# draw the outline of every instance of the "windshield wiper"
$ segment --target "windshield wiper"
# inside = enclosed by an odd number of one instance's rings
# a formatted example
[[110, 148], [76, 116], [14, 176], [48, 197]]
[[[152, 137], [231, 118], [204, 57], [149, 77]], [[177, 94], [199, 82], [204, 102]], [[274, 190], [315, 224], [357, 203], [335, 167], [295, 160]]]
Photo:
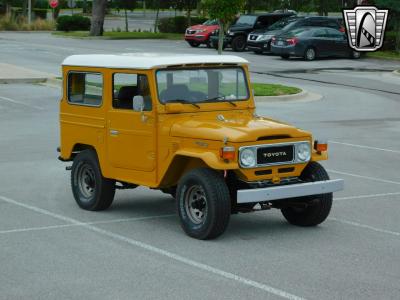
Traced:
[[235, 107], [237, 107], [237, 104], [231, 101], [228, 100], [227, 101], [225, 96], [216, 96], [218, 97], [211, 98], [201, 102], [213, 102], [217, 101], [226, 102], [230, 104]]
[[173, 102], [177, 103], [190, 104], [194, 106], [199, 109], [200, 109], [200, 106], [195, 103], [191, 102], [187, 100], [181, 99], [173, 99], [175, 100], [170, 100], [166, 102], [166, 104], [169, 103], [173, 103]]

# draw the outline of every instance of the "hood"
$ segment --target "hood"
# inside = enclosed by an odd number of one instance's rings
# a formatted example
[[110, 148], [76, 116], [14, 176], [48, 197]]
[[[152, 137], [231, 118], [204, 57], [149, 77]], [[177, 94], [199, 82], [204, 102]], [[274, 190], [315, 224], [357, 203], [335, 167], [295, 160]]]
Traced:
[[267, 139], [276, 136], [288, 138], [310, 137], [310, 133], [284, 123], [279, 122], [274, 120], [261, 117], [255, 117], [250, 114], [232, 114], [224, 113], [213, 117], [207, 117], [203, 114], [192, 116], [186, 116], [178, 117], [173, 123], [170, 134], [175, 137], [192, 138], [199, 139], [223, 141], [226, 136], [230, 142], [253, 142], [259, 140]]
[[194, 25], [188, 28], [190, 30], [201, 30], [212, 31], [219, 28], [219, 26], [217, 25], [206, 25], [201, 24], [197, 25]]
[[254, 31], [251, 33], [256, 34], [270, 35], [275, 36], [281, 34], [282, 30], [270, 30], [264, 29], [261, 29]]

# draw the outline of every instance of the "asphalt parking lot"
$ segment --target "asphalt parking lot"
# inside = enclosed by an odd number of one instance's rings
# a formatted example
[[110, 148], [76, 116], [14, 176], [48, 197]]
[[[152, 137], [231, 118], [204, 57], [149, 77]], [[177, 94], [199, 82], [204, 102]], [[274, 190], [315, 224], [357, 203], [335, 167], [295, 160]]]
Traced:
[[[187, 237], [180, 228], [173, 200], [170, 196], [144, 188], [117, 192], [112, 208], [103, 212], [91, 212], [80, 210], [73, 200], [65, 164], [58, 161], [55, 149], [59, 145], [58, 114], [59, 89], [48, 85], [16, 84], [0, 85], [0, 298], [11, 299], [283, 299], [398, 299], [400, 292], [400, 224], [398, 215], [400, 210], [400, 77], [391, 76], [391, 70], [400, 68], [398, 63], [363, 59], [358, 61], [342, 59], [320, 60], [310, 63], [299, 60], [282, 61], [275, 57], [245, 53], [240, 55], [250, 60], [253, 79], [259, 82], [279, 82], [300, 87], [323, 96], [321, 101], [295, 101], [258, 104], [257, 113], [292, 123], [330, 141], [330, 160], [324, 163], [332, 178], [345, 178], [346, 190], [336, 194], [332, 213], [326, 222], [316, 228], [300, 228], [289, 225], [277, 210], [234, 215], [225, 234], [214, 241], [199, 241]], [[62, 58], [73, 53], [139, 52], [152, 47], [156, 51], [208, 53], [209, 49], [190, 49], [184, 42], [156, 41], [88, 41], [53, 38], [47, 34], [31, 35], [15, 35], [0, 33], [0, 62], [14, 64], [57, 75]]]

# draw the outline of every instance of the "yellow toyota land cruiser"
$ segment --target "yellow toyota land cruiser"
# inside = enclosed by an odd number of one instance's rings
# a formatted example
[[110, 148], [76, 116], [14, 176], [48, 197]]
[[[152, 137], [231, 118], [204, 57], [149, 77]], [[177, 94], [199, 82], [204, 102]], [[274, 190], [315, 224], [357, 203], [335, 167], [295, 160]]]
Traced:
[[116, 189], [134, 188], [140, 185], [170, 193], [175, 199], [182, 227], [189, 236], [200, 239], [212, 239], [222, 234], [227, 227], [232, 213], [278, 208], [289, 223], [301, 226], [315, 226], [324, 221], [330, 212], [333, 192], [343, 189], [343, 180], [330, 180], [327, 173], [318, 161], [327, 159], [327, 143], [313, 139], [310, 133], [281, 122], [256, 115], [254, 99], [249, 79], [248, 62], [240, 57], [230, 56], [203, 56], [141, 55], [126, 54], [122, 55], [76, 55], [66, 58], [63, 64], [63, 96], [60, 106], [60, 123], [61, 139], [59, 160], [72, 161], [71, 182], [74, 198], [80, 207], [87, 210], [103, 210], [108, 208], [113, 201]]

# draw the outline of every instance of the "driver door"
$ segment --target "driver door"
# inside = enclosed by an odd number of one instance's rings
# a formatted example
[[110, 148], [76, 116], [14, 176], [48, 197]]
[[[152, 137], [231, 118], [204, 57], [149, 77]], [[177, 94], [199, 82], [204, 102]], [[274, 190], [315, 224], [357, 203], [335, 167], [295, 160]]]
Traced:
[[[142, 74], [122, 73], [114, 73], [112, 77], [113, 87], [113, 97], [112, 106], [108, 112], [107, 137], [107, 150], [108, 160], [113, 167], [117, 168], [149, 172], [153, 171], [156, 165], [155, 148], [155, 125], [149, 86], [147, 76]], [[133, 98], [138, 95], [143, 96], [145, 103], [143, 111], [134, 111], [133, 106]]]

